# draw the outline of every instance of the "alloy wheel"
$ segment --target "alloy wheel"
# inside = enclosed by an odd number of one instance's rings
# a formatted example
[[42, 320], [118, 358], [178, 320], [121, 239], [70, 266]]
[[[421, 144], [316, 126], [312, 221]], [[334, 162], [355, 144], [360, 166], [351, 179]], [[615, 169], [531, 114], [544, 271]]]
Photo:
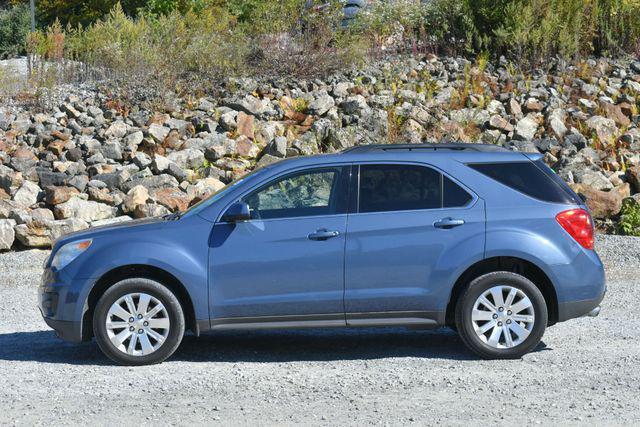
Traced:
[[503, 285], [497, 285], [483, 292], [476, 300], [474, 304], [471, 318], [475, 332], [482, 342], [494, 348], [501, 349], [512, 348], [525, 341], [533, 329], [535, 322], [535, 314], [533, 305], [529, 297], [519, 288]]
[[121, 352], [134, 356], [146, 356], [158, 350], [166, 340], [169, 334], [171, 323], [167, 310], [160, 300], [153, 296], [145, 293], [130, 293], [121, 297], [111, 305], [106, 317], [106, 331], [111, 344]]

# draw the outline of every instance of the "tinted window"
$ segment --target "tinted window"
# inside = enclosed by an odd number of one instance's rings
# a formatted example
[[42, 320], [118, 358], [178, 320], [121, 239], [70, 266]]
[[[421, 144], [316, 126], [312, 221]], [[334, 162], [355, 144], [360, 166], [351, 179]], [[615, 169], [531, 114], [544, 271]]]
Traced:
[[442, 204], [441, 191], [441, 173], [429, 168], [409, 165], [361, 165], [360, 170], [359, 197], [359, 212], [376, 212], [440, 208]]
[[575, 192], [548, 166], [541, 160], [536, 160], [534, 164], [561, 188], [568, 194], [570, 200], [569, 203], [581, 204], [583, 203], [579, 196]]
[[466, 205], [472, 200], [472, 196], [463, 189], [449, 178], [443, 175], [443, 207], [447, 208], [456, 207], [461, 207]]
[[253, 219], [265, 219], [322, 215], [336, 214], [338, 199], [338, 186], [340, 174], [340, 168], [331, 168], [327, 169], [317, 169], [283, 177], [261, 188], [242, 199], [249, 205]]
[[[495, 163], [469, 164], [470, 167], [499, 182], [531, 197], [544, 201], [558, 203], [576, 203], [571, 191], [567, 187], [558, 176], [557, 180], [551, 178], [538, 166], [533, 162], [525, 161], [523, 162]], [[550, 171], [547, 173], [554, 173]]]

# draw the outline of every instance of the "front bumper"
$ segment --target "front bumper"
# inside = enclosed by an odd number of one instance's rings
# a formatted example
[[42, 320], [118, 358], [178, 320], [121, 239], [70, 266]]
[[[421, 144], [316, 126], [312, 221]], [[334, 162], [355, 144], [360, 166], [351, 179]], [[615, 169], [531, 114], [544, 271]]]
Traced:
[[43, 319], [48, 326], [53, 329], [58, 337], [66, 341], [74, 343], [79, 343], [83, 341], [82, 334], [82, 322], [71, 321], [57, 320], [51, 318], [45, 317], [43, 314]]
[[85, 297], [81, 292], [86, 281], [71, 281], [65, 280], [49, 269], [45, 269], [42, 275], [40, 285], [38, 289], [38, 307], [46, 324], [56, 332], [57, 336], [66, 341], [77, 343], [90, 338], [90, 324], [83, 325], [84, 314], [86, 310]]

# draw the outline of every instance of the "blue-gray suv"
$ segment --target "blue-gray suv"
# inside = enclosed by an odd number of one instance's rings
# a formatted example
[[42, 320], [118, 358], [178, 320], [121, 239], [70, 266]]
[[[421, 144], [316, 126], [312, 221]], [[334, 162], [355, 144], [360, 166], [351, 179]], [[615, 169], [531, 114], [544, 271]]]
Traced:
[[584, 315], [597, 315], [606, 290], [603, 266], [594, 249], [593, 221], [583, 201], [542, 161], [540, 154], [512, 152], [493, 145], [459, 144], [361, 146], [336, 154], [291, 158], [253, 172], [185, 211], [160, 218], [95, 228], [65, 236], [55, 243], [39, 288], [39, 307], [46, 322], [63, 339], [77, 343], [94, 337], [106, 356], [121, 364], [138, 365], [161, 362], [174, 353], [187, 330], [198, 336], [204, 331], [273, 328], [394, 326], [455, 328], [469, 349], [485, 358], [518, 358], [537, 347], [547, 326]]

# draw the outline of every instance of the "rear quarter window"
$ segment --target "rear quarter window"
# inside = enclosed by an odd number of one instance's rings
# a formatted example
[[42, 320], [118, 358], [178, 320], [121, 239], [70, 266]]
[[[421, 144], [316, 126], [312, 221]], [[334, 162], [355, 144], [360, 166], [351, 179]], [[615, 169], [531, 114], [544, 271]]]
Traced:
[[546, 202], [568, 204], [581, 204], [580, 200], [562, 180], [549, 168], [541, 161], [541, 160], [533, 162], [531, 161], [495, 163], [474, 163], [468, 164], [469, 167], [513, 189], [536, 199]]

